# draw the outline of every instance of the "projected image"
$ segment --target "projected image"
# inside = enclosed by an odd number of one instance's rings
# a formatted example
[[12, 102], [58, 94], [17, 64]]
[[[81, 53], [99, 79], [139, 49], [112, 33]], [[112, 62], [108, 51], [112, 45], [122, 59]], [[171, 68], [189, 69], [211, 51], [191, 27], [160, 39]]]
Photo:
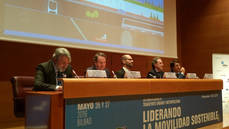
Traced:
[[142, 52], [164, 54], [164, 0], [15, 0], [7, 0], [4, 4], [4, 21], [3, 32], [5, 36], [23, 37], [34, 40], [61, 42], [74, 44], [79, 46], [83, 46], [95, 48], [97, 47], [118, 50], [138, 51]]

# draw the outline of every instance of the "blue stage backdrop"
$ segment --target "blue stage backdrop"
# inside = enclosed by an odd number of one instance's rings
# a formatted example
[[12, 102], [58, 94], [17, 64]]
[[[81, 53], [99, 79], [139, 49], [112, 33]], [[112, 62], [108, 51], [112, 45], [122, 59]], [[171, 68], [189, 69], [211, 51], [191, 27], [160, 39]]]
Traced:
[[95, 98], [79, 99], [67, 99], [65, 102], [65, 128], [68, 129], [190, 129], [197, 128], [216, 123], [222, 122], [222, 96], [221, 91], [216, 91], [212, 92], [192, 93], [187, 93], [180, 95], [175, 94], [163, 95], [132, 96], [112, 97]]

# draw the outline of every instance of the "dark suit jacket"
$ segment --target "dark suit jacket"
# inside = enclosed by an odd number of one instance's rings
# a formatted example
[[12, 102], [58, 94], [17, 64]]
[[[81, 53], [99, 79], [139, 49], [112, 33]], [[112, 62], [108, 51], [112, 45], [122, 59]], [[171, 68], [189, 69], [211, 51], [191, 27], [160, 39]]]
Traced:
[[[38, 65], [36, 69], [35, 81], [33, 90], [55, 90], [56, 88], [56, 74], [53, 62], [52, 60], [47, 61], [49, 62], [45, 62]], [[67, 75], [67, 78], [71, 78], [73, 77], [72, 73], [72, 69], [71, 65], [68, 65], [67, 69], [63, 72], [63, 73]]]
[[180, 72], [179, 72], [177, 73], [176, 74], [177, 78], [181, 79], [185, 79], [187, 77], [184, 75]]
[[[107, 68], [103, 69], [105, 70], [107, 77], [107, 78], [111, 78], [111, 76], [110, 72]], [[97, 70], [95, 66], [91, 66], [93, 67], [88, 67], [86, 71], [85, 72], [85, 76], [87, 71], [88, 70]]]
[[125, 72], [123, 68], [121, 69], [120, 70], [115, 72], [116, 76], [118, 77], [116, 78], [124, 78]]
[[162, 72], [156, 72], [155, 68], [154, 70], [153, 68], [149, 73], [148, 71], [147, 78], [155, 78], [153, 77], [159, 78], [163, 78], [164, 74], [164, 72], [160, 71]]

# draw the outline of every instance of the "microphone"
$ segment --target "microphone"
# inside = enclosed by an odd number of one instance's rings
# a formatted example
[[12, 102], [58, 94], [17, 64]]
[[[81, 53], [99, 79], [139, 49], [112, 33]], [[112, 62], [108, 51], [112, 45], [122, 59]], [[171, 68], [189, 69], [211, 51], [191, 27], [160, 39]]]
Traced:
[[72, 73], [74, 74], [74, 78], [79, 78], [79, 77], [76, 73], [74, 69], [72, 69]]
[[156, 78], [153, 74], [149, 73], [148, 75], [153, 78]]
[[117, 77], [113, 70], [112, 69], [113, 77], [117, 79]]

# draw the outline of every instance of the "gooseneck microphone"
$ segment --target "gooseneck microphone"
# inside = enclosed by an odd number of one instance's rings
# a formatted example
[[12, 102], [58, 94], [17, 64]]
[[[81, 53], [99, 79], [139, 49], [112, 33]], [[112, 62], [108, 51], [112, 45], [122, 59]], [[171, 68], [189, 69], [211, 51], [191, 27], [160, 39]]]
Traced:
[[113, 77], [117, 79], [117, 77], [114, 71], [112, 70]]
[[76, 73], [74, 69], [72, 69], [72, 72], [74, 76], [74, 78], [79, 78], [79, 77]]

